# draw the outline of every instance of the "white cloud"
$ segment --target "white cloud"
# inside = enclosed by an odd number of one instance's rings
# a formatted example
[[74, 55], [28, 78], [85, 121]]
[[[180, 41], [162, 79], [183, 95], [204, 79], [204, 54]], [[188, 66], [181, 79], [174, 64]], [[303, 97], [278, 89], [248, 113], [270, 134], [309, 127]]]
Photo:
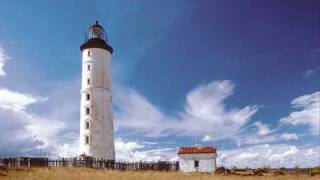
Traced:
[[222, 165], [228, 167], [256, 167], [293, 167], [297, 166], [302, 167], [313, 167], [319, 165], [320, 154], [319, 151], [320, 150], [318, 146], [298, 147], [293, 145], [283, 144], [275, 144], [273, 145], [266, 144], [262, 145], [258, 145], [235, 149], [229, 150], [224, 150], [218, 151], [218, 157], [217, 161], [218, 167]]
[[65, 128], [66, 124], [64, 122], [56, 120], [51, 120], [43, 118], [38, 117], [34, 115], [29, 115], [29, 124], [25, 127], [26, 133], [29, 137], [30, 136], [34, 139], [43, 142], [43, 144], [36, 147], [38, 149], [44, 149], [50, 147], [54, 147], [57, 135], [61, 132], [61, 130]]
[[118, 110], [115, 111], [116, 127], [117, 130], [118, 126], [122, 128], [132, 129], [138, 131], [142, 132], [146, 135], [151, 136], [160, 136], [164, 134], [166, 130], [167, 130], [171, 127], [171, 123], [170, 118], [160, 111], [160, 109], [152, 104], [145, 98], [132, 89], [128, 90], [129, 89], [120, 89], [115, 91], [115, 103]]
[[250, 119], [253, 114], [255, 114], [258, 108], [255, 106], [248, 106], [241, 109], [234, 108], [227, 110], [223, 101], [233, 93], [234, 85], [229, 81], [214, 81], [197, 87], [191, 91], [186, 96], [186, 102], [184, 111], [177, 113], [177, 116], [170, 116], [162, 112], [161, 109], [152, 104], [145, 98], [132, 89], [125, 92], [122, 90], [116, 90], [115, 101], [117, 109], [115, 112], [115, 118], [120, 128], [125, 128], [144, 133], [148, 136], [162, 136], [176, 134], [186, 136], [197, 136], [208, 135], [215, 138], [212, 139], [219, 139], [231, 137], [239, 132], [239, 131]]
[[152, 161], [167, 160], [171, 157], [175, 155], [175, 151], [174, 151], [170, 148], [159, 148], [147, 149], [144, 143], [140, 143], [136, 141], [126, 141], [120, 138], [116, 138], [115, 143], [116, 159], [120, 161]]
[[4, 66], [7, 60], [11, 58], [5, 53], [5, 49], [0, 45], [0, 77], [3, 76], [7, 75], [6, 74], [4, 70]]
[[[49, 146], [52, 141], [51, 139], [56, 135], [58, 131], [64, 124], [56, 121], [49, 121], [34, 114], [28, 111], [28, 107], [31, 105], [36, 104], [43, 102], [47, 100], [47, 98], [45, 98], [24, 93], [14, 91], [4, 88], [0, 88], [0, 125], [1, 123], [0, 130], [1, 131], [0, 144], [1, 154], [7, 155], [26, 154], [30, 154], [39, 153], [39, 149], [42, 149]], [[5, 76], [6, 74], [3, 68], [5, 63], [10, 57], [6, 54], [4, 49], [0, 45], [0, 76]]]
[[265, 136], [254, 133], [244, 133], [246, 134], [241, 134], [233, 138], [238, 146], [247, 145], [261, 144], [265, 143], [269, 143], [279, 141], [281, 141], [281, 139], [278, 139], [277, 135], [265, 135]]
[[37, 97], [28, 94], [24, 94], [19, 92], [15, 92], [7, 89], [1, 88], [0, 89], [0, 107], [3, 108], [7, 109], [11, 109], [15, 111], [19, 111], [23, 110], [29, 105], [35, 103], [42, 102], [47, 100], [47, 98]]
[[298, 140], [298, 135], [295, 133], [282, 133], [281, 135], [281, 139], [282, 138], [286, 140]]
[[[41, 102], [46, 101], [46, 98], [32, 96], [32, 95], [11, 91], [7, 89], [0, 89], [0, 107], [1, 111], [0, 116], [0, 121], [2, 125], [1, 132], [4, 134], [10, 134], [13, 132], [17, 134], [13, 136], [15, 140], [24, 140], [38, 142], [35, 148], [42, 146], [47, 143], [42, 137], [47, 137], [46, 140], [48, 140], [50, 135], [56, 130], [55, 126], [59, 126], [59, 123], [55, 123], [49, 126], [48, 128], [48, 124], [42, 119], [33, 114], [26, 111], [26, 110], [29, 105]], [[0, 139], [2, 141], [9, 141], [5, 137]], [[10, 120], [10, 122], [7, 121]]]
[[[1, 133], [0, 140], [0, 156], [21, 155], [43, 155], [45, 152], [49, 152], [55, 156], [60, 155], [65, 156], [69, 154], [74, 154], [75, 150], [74, 146], [78, 143], [79, 113], [79, 94], [74, 92], [79, 92], [79, 80], [72, 79], [71, 81], [61, 82], [51, 82], [39, 85], [44, 89], [49, 89], [44, 93], [49, 95], [50, 99], [22, 92], [13, 91], [6, 88], [0, 88], [0, 129]], [[0, 46], [0, 76], [5, 76], [6, 74], [3, 68], [6, 62], [10, 57], [6, 54], [4, 49]]]
[[140, 153], [135, 151], [136, 150], [144, 147], [143, 145], [139, 144], [136, 142], [126, 142], [119, 138], [115, 140], [115, 149], [117, 157], [117, 159], [125, 161], [132, 161], [137, 160], [137, 156], [140, 156], [136, 154]]
[[[30, 155], [51, 152], [54, 156], [73, 157], [78, 153], [79, 108], [79, 92], [80, 80], [73, 80], [69, 81], [49, 83], [47, 92], [49, 99], [21, 92], [17, 92], [4, 88], [0, 88], [0, 129], [1, 133], [0, 142], [1, 155]], [[173, 115], [166, 114], [158, 107], [134, 90], [121, 88], [114, 91], [116, 107], [115, 120], [119, 129], [124, 130], [129, 129], [133, 132], [140, 132], [144, 135], [156, 137], [169, 135], [202, 136], [204, 141], [208, 141], [226, 138], [231, 138], [238, 135], [251, 118], [258, 110], [257, 106], [249, 106], [241, 108], [226, 108], [225, 100], [234, 93], [234, 86], [231, 81], [214, 81], [199, 86], [187, 93], [184, 108], [181, 112], [177, 112]], [[304, 148], [287, 145], [268, 145], [267, 155], [263, 154], [266, 146], [258, 145], [244, 148], [219, 152], [219, 162], [229, 166], [235, 165], [244, 166], [259, 166], [279, 163], [279, 166], [293, 166], [301, 164], [307, 166], [316, 164], [319, 150], [315, 148]], [[157, 143], [156, 147], [149, 147], [150, 142], [132, 141], [116, 138], [115, 143], [117, 160], [128, 161], [140, 161], [177, 160], [176, 149], [161, 147], [162, 143]], [[293, 133], [274, 134], [269, 125], [257, 122], [253, 124], [256, 128], [256, 133], [240, 136], [242, 144], [256, 144], [281, 140], [295, 140], [299, 137]], [[305, 110], [313, 109], [316, 102], [312, 98], [300, 97], [292, 103], [294, 108]], [[4, 49], [0, 47], [0, 76], [5, 76], [4, 65], [9, 58], [5, 53]], [[302, 123], [312, 125], [314, 121], [303, 121], [299, 120], [296, 124]], [[293, 126], [296, 121], [290, 121]], [[300, 161], [300, 157], [305, 158]], [[155, 142], [150, 144], [154, 146]]]
[[242, 134], [232, 139], [237, 143], [238, 146], [245, 145], [251, 145], [269, 143], [273, 143], [282, 141], [297, 140], [298, 140], [298, 135], [294, 133], [284, 133], [280, 134], [276, 133], [267, 135], [260, 135], [253, 133], [249, 133], [245, 134]]
[[56, 148], [56, 139], [54, 138], [63, 127], [64, 129], [64, 123], [55, 120], [51, 120], [45, 119], [23, 109], [29, 105], [24, 106], [24, 108], [3, 108], [2, 104], [0, 104], [0, 121], [1, 125], [0, 130], [2, 134], [0, 138], [0, 144], [1, 154], [7, 155], [14, 154], [24, 155], [29, 154], [35, 154]]
[[38, 147], [44, 150], [49, 151], [56, 156], [70, 157], [74, 157], [78, 153], [79, 123], [79, 101], [80, 95], [77, 93], [73, 93], [79, 91], [79, 79], [72, 79], [68, 80], [56, 82], [45, 85], [52, 90], [48, 92], [49, 101], [38, 106], [32, 109], [33, 118], [30, 121], [33, 123], [25, 127], [29, 130], [29, 134], [31, 134], [35, 137], [39, 138], [43, 142], [43, 146]]
[[[269, 143], [273, 143], [283, 141], [296, 140], [298, 139], [298, 135], [294, 133], [287, 133], [285, 132], [281, 134], [278, 132], [276, 132], [280, 129], [270, 129], [270, 125], [262, 123], [263, 122], [257, 121], [243, 129], [241, 133], [232, 138], [236, 143], [238, 146], [245, 145], [251, 145]], [[253, 126], [254, 128], [252, 129], [248, 129]]]
[[[121, 138], [115, 138], [115, 144], [116, 160], [119, 161], [133, 162], [144, 161], [153, 161], [168, 160], [177, 155], [174, 149], [168, 148], [157, 148], [150, 146], [150, 142], [131, 141], [125, 140]], [[71, 133], [72, 137], [66, 137], [73, 140], [66, 143], [58, 144], [56, 143], [54, 148], [50, 151], [49, 157], [53, 158], [60, 157], [75, 157], [78, 155], [78, 151], [79, 143], [78, 134], [72, 134]]]
[[72, 136], [70, 137], [65, 137], [70, 141], [64, 142], [66, 143], [57, 144], [53, 151], [51, 151], [52, 157], [53, 158], [57, 157], [55, 156], [62, 157], [70, 157], [72, 158], [77, 156], [78, 155], [79, 147], [79, 139], [78, 134], [73, 134], [71, 133], [66, 136]]
[[258, 132], [258, 134], [263, 136], [266, 135], [270, 134], [271, 132], [270, 128], [269, 128], [268, 124], [264, 124], [259, 121], [256, 121], [254, 124], [258, 130], [257, 134]]
[[228, 97], [233, 94], [234, 86], [230, 81], [214, 81], [207, 84], [198, 87], [194, 89], [187, 94], [187, 102], [185, 107], [185, 111], [180, 113], [179, 121], [176, 126], [178, 132], [183, 135], [200, 135], [207, 134], [215, 139], [219, 139], [231, 137], [239, 132], [239, 131], [244, 125], [248, 123], [252, 115], [255, 114], [258, 108], [255, 106], [247, 106], [241, 109], [234, 108], [227, 110], [223, 101]]
[[72, 80], [72, 81], [63, 83], [59, 82], [50, 84], [47, 84], [51, 90], [48, 94], [49, 94], [50, 99], [19, 92], [12, 91], [7, 89], [0, 89], [0, 124], [1, 122], [0, 130], [2, 134], [0, 138], [0, 150], [1, 155], [35, 155], [44, 154], [44, 152], [49, 152], [55, 156], [73, 154], [74, 148], [72, 148], [77, 142], [79, 125], [78, 124], [79, 107], [78, 102], [79, 97], [74, 92], [78, 90], [76, 85], [77, 81]]
[[310, 69], [306, 70], [303, 74], [303, 78], [309, 78], [315, 76], [317, 76], [319, 74], [320, 70], [320, 66]]
[[211, 136], [207, 134], [208, 135], [206, 135], [200, 140], [206, 142], [207, 141], [211, 141], [212, 139], [212, 137]]
[[280, 122], [284, 124], [289, 124], [294, 126], [299, 125], [308, 125], [310, 129], [310, 133], [314, 135], [319, 135], [320, 131], [318, 130], [320, 130], [319, 125], [320, 127], [320, 108], [319, 110], [320, 104], [320, 93], [319, 91], [314, 93], [301, 96], [295, 99], [291, 102], [291, 104], [293, 108], [298, 110], [291, 113], [286, 117], [280, 119]]

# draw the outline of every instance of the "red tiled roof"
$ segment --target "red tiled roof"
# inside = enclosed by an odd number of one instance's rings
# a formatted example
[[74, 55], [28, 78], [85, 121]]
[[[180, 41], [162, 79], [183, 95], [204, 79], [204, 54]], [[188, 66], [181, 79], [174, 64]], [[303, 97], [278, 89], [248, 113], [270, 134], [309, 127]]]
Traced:
[[205, 153], [216, 153], [216, 149], [215, 147], [207, 146], [205, 147], [180, 147], [178, 154], [190, 154]]

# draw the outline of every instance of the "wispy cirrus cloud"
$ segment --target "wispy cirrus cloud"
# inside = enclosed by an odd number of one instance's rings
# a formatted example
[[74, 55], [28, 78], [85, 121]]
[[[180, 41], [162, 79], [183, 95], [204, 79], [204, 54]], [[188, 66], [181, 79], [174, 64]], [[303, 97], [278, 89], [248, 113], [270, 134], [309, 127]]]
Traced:
[[314, 93], [303, 95], [292, 100], [291, 104], [292, 108], [296, 109], [296, 111], [292, 112], [286, 117], [281, 118], [278, 122], [278, 127], [275, 129], [271, 129], [270, 125], [257, 121], [252, 124], [255, 130], [251, 131], [242, 132], [232, 138], [236, 142], [238, 146], [241, 145], [250, 145], [266, 143], [273, 143], [283, 141], [290, 141], [299, 139], [299, 134], [294, 132], [276, 132], [280, 130], [278, 129], [283, 129], [284, 125], [289, 125], [294, 126], [305, 125], [310, 129], [307, 129], [309, 134], [315, 136], [319, 136], [320, 130], [319, 126], [320, 118], [320, 92], [314, 92]]
[[228, 138], [238, 133], [241, 128], [245, 125], [256, 112], [259, 108], [256, 106], [247, 106], [243, 108], [234, 108], [228, 111], [225, 107], [224, 100], [234, 93], [234, 86], [231, 81], [214, 81], [207, 84], [200, 85], [189, 92], [186, 96], [186, 101], [184, 111], [177, 113], [177, 116], [171, 116], [162, 112], [160, 108], [155, 106], [144, 97], [132, 89], [127, 90], [127, 93], [115, 94], [115, 101], [117, 109], [115, 115], [119, 128], [130, 129], [136, 132], [142, 132], [149, 136], [165, 136], [169, 135], [194, 136], [203, 136], [208, 135], [214, 139]]
[[320, 123], [319, 125], [320, 119], [320, 92], [318, 91], [311, 94], [304, 95], [299, 97], [295, 98], [291, 103], [292, 108], [296, 109], [296, 111], [292, 112], [286, 117], [284, 117], [280, 119], [280, 123], [281, 123], [294, 126], [301, 125], [308, 125], [310, 134], [318, 136], [320, 132]]
[[319, 78], [320, 72], [320, 66], [317, 67], [313, 68], [312, 68], [305, 71], [302, 76], [304, 78], [309, 78], [314, 76], [318, 76]]
[[282, 133], [276, 132], [280, 130], [277, 128], [271, 128], [271, 125], [263, 123], [260, 121], [256, 121], [247, 127], [240, 133], [232, 138], [231, 139], [235, 141], [238, 146], [245, 145], [252, 145], [269, 143], [273, 143], [283, 141], [296, 140], [298, 139], [298, 135], [294, 133], [290, 133], [286, 132]]
[[179, 122], [179, 126], [176, 127], [182, 127], [176, 131], [182, 135], [203, 135], [207, 134], [216, 139], [220, 139], [227, 138], [231, 137], [240, 132], [240, 129], [246, 125], [250, 120], [253, 115], [257, 112], [259, 106], [248, 106], [241, 108], [233, 107], [228, 110], [226, 108], [225, 100], [234, 93], [234, 86], [231, 81], [225, 80], [227, 81], [214, 81], [207, 84], [198, 86], [192, 90], [187, 94], [186, 99], [187, 99], [184, 112], [180, 112]]
[[6, 53], [4, 48], [0, 45], [0, 77], [5, 76], [6, 74], [4, 70], [4, 66], [7, 60], [11, 58], [6, 54]]
[[[317, 149], [313, 147], [306, 148], [283, 144], [260, 145], [266, 143], [272, 143], [280, 141], [297, 140], [300, 136], [295, 133], [276, 133], [277, 129], [273, 129], [271, 125], [258, 121], [249, 124], [253, 116], [260, 109], [256, 105], [241, 107], [226, 108], [226, 101], [234, 92], [234, 85], [232, 81], [214, 81], [196, 86], [187, 93], [183, 110], [177, 112], [172, 115], [167, 114], [135, 90], [115, 83], [114, 97], [115, 107], [115, 120], [118, 131], [126, 131], [130, 130], [133, 134], [148, 137], [154, 137], [169, 136], [173, 138], [180, 136], [202, 136], [204, 141], [212, 141], [222, 139], [230, 139], [240, 144], [246, 145], [248, 147], [219, 151], [219, 163], [226, 166], [262, 166], [280, 162], [284, 166], [291, 166], [295, 164], [307, 166], [317, 163], [310, 156], [317, 157], [315, 154]], [[38, 155], [47, 152], [65, 157], [75, 157], [78, 153], [79, 107], [79, 94], [75, 93], [79, 91], [80, 78], [56, 82], [47, 83], [47, 98], [25, 92], [11, 90], [6, 88], [0, 88], [0, 96], [4, 98], [0, 99], [0, 130], [3, 134], [0, 138], [0, 155]], [[138, 161], [177, 160], [175, 147], [167, 147], [160, 142], [155, 146], [149, 146], [150, 142], [144, 142], [143, 138], [136, 140], [129, 140], [124, 137], [115, 139], [116, 159], [126, 161]], [[293, 107], [303, 111], [313, 109], [314, 99], [302, 96], [293, 101]], [[266, 145], [271, 153], [271, 158], [263, 155]], [[296, 162], [298, 156], [304, 157], [306, 161]], [[246, 133], [242, 130], [248, 127], [254, 130]], [[288, 121], [290, 125], [294, 125], [293, 121]], [[308, 125], [313, 124], [303, 122]], [[286, 124], [284, 119], [282, 123]]]
[[157, 107], [151, 103], [144, 97], [142, 96], [134, 90], [121, 87], [115, 91], [114, 100], [116, 108], [115, 110], [115, 114], [116, 130], [121, 128], [126, 129], [130, 129], [136, 132], [143, 132], [147, 136], [151, 136], [155, 137], [160, 136], [167, 135], [166, 131], [170, 129], [175, 120], [170, 117], [166, 115]]
[[256, 133], [243, 133], [245, 134], [240, 134], [231, 139], [235, 141], [238, 146], [247, 145], [253, 145], [269, 143], [273, 143], [286, 141], [293, 140], [298, 140], [299, 138], [299, 136], [295, 133], [276, 133], [265, 135], [260, 135]]
[[298, 140], [299, 138], [298, 134], [294, 133], [283, 133], [279, 136], [282, 138], [286, 140]]

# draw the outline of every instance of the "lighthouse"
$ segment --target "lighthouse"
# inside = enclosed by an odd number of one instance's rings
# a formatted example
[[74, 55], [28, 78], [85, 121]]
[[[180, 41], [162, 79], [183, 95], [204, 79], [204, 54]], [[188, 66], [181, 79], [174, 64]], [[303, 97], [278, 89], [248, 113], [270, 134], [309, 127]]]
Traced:
[[86, 33], [85, 37], [85, 41], [80, 47], [82, 55], [82, 84], [80, 94], [81, 94], [80, 117], [80, 129], [79, 154], [99, 159], [114, 160], [115, 158], [113, 127], [112, 104], [111, 77], [110, 79], [110, 62], [113, 51], [112, 47], [108, 43], [107, 35], [103, 27], [97, 22], [91, 26]]

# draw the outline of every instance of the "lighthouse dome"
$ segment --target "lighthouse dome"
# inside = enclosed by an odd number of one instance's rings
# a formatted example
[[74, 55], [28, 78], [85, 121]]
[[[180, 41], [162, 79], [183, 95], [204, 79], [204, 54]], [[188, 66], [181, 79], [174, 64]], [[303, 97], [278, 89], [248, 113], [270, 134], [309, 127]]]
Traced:
[[87, 41], [91, 39], [95, 39], [96, 38], [104, 40], [107, 44], [108, 42], [108, 41], [106, 33], [104, 29], [98, 22], [97, 20], [95, 24], [94, 24], [88, 29], [86, 39]]
[[112, 47], [108, 44], [108, 40], [107, 35], [103, 27], [96, 21], [96, 23], [89, 27], [88, 31], [85, 34], [85, 39], [84, 43], [80, 46], [80, 50], [82, 51], [89, 48], [101, 48], [106, 50], [110, 52], [111, 53], [113, 53], [113, 51]]

